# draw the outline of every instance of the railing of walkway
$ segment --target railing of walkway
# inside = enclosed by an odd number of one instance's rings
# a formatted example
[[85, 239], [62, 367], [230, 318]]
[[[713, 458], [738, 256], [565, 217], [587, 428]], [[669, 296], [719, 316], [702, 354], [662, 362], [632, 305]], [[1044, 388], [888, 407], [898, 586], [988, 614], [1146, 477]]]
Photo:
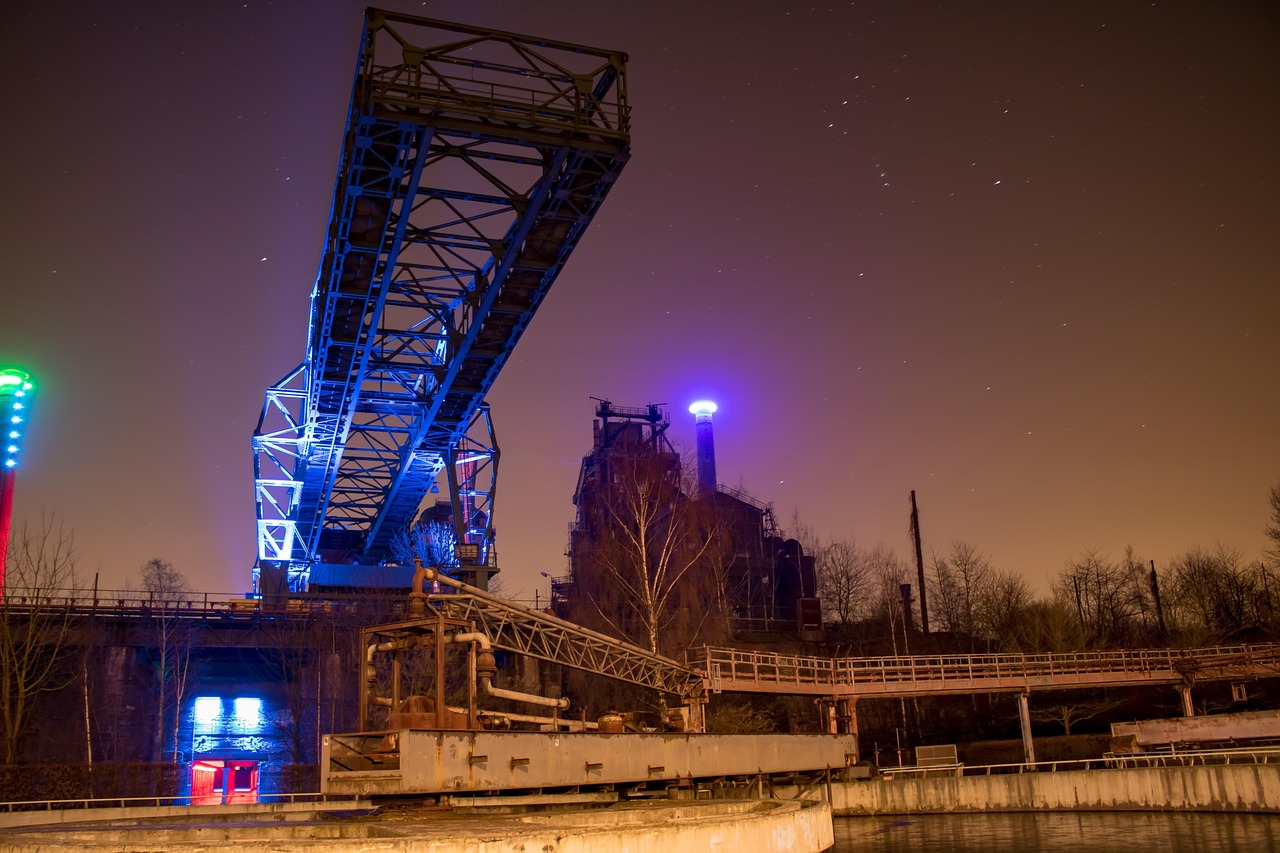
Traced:
[[[25, 609], [66, 610], [77, 615], [110, 615], [133, 616], [161, 613], [174, 616], [195, 618], [249, 616], [256, 614], [287, 615], [323, 614], [375, 610], [387, 614], [404, 613], [408, 599], [401, 593], [332, 595], [328, 594], [292, 593], [286, 598], [243, 597], [235, 593], [201, 592], [150, 593], [136, 590], [42, 590], [34, 594], [13, 588], [5, 590], [5, 609], [11, 612], [21, 612]], [[545, 601], [510, 599], [515, 603], [527, 606], [545, 607]]]
[[933, 776], [976, 776], [1088, 770], [1101, 770], [1234, 764], [1280, 764], [1280, 747], [1212, 750], [1195, 750], [1126, 754], [1108, 754], [1098, 758], [987, 765], [962, 765], [880, 767], [879, 772], [882, 778]]
[[718, 647], [705, 647], [688, 653], [687, 665], [704, 673], [711, 681], [712, 689], [759, 689], [770, 693], [784, 687], [808, 687], [802, 692], [840, 691], [840, 687], [882, 685], [932, 687], [1009, 685], [1036, 679], [1099, 683], [1121, 673], [1156, 680], [1218, 668], [1249, 669], [1257, 674], [1280, 673], [1280, 644], [1255, 644], [1193, 649], [1149, 649], [1033, 654], [990, 654], [839, 658], [810, 657]]
[[[186, 807], [192, 805], [190, 796], [152, 796], [147, 797], [83, 798], [53, 800], [0, 802], [0, 812], [52, 811], [61, 810], [95, 808], [161, 807], [171, 806]], [[255, 804], [344, 801], [351, 801], [351, 796], [330, 797], [320, 792], [259, 794]]]

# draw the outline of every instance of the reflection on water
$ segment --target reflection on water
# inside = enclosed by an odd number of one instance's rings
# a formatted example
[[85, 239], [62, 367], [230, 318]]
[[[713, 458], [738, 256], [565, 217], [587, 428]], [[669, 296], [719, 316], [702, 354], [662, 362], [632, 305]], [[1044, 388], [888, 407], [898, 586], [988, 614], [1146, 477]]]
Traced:
[[1153, 853], [1160, 851], [1193, 851], [1197, 853], [1226, 853], [1230, 851], [1280, 851], [1280, 816], [1190, 813], [1081, 812], [1037, 812], [975, 815], [936, 815], [836, 818], [834, 851], [841, 853], [888, 851], [895, 853], [937, 853], [956, 851], [993, 851], [997, 853], [1028, 851], [1107, 853], [1114, 851]]

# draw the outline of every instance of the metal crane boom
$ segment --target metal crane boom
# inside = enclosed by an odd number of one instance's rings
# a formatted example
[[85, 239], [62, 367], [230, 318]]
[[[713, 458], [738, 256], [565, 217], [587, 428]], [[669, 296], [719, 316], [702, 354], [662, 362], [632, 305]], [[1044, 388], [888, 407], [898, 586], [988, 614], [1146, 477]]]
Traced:
[[629, 130], [624, 73], [626, 54], [369, 9], [365, 23], [326, 241], [313, 295], [306, 359], [269, 390], [253, 437], [259, 549], [254, 582], [262, 568], [287, 569], [290, 589], [306, 588], [310, 566], [334, 552], [374, 565], [386, 557], [393, 536], [413, 521], [423, 499], [442, 471], [447, 475], [458, 541], [477, 545], [480, 564], [491, 564], [497, 451], [485, 396], [629, 157]]

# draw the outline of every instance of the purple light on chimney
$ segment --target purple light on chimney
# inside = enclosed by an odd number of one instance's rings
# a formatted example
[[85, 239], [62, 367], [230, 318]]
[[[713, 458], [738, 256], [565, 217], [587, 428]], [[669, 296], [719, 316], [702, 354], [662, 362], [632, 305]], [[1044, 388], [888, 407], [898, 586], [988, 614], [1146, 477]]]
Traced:
[[717, 409], [716, 403], [708, 400], [699, 400], [690, 405], [689, 410], [695, 416], [698, 480], [698, 497], [706, 497], [716, 494], [717, 484], [712, 419], [712, 415]]

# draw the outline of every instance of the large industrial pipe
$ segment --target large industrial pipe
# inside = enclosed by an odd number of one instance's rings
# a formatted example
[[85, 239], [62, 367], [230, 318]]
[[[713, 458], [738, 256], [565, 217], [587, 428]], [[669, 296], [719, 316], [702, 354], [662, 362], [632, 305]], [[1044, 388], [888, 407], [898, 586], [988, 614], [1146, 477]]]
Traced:
[[482, 689], [488, 695], [498, 698], [503, 698], [548, 707], [556, 708], [563, 711], [569, 708], [570, 703], [568, 698], [562, 697], [558, 699], [502, 689], [493, 686], [491, 682], [492, 675], [482, 673], [479, 678]]
[[[492, 685], [493, 670], [490, 662], [488, 670], [477, 673], [481, 688], [486, 694], [494, 697], [565, 710], [571, 705], [567, 697], [552, 698], [498, 688]], [[374, 704], [389, 706], [393, 702], [390, 698], [376, 695], [372, 689], [376, 679], [376, 669], [373, 663], [374, 653], [407, 649], [419, 644], [417, 638], [409, 638], [368, 645], [366, 652], [366, 680], [370, 686], [369, 697]], [[445, 643], [476, 643], [486, 652], [491, 652], [491, 644], [487, 636], [478, 632], [459, 632], [445, 635]], [[419, 568], [415, 575], [415, 590], [419, 588], [418, 583], [419, 576], [428, 577], [431, 570]]]
[[376, 668], [373, 663], [374, 653], [409, 649], [418, 644], [418, 638], [408, 637], [400, 640], [371, 644], [366, 648], [365, 681], [366, 681], [367, 701], [371, 704], [387, 707], [391, 707], [394, 703], [392, 697], [380, 696], [375, 692], [377, 679]]
[[484, 651], [491, 651], [491, 645], [487, 636], [478, 632], [458, 632], [460, 633], [447, 634], [445, 638], [445, 643], [458, 643], [462, 642], [475, 643], [479, 644]]
[[[481, 660], [477, 666], [477, 675], [481, 688], [486, 694], [494, 697], [565, 710], [569, 709], [570, 703], [567, 697], [553, 698], [503, 689], [492, 686], [492, 679], [496, 672], [491, 654], [488, 661]], [[450, 634], [446, 636], [446, 643], [471, 642], [478, 643], [487, 654], [491, 651], [491, 645], [486, 635], [476, 632]]]
[[436, 581], [439, 576], [438, 570], [434, 567], [424, 566], [421, 561], [415, 558], [415, 570], [411, 584], [409, 596], [409, 613], [414, 616], [425, 616], [425, 602], [428, 594], [423, 590], [423, 585], [427, 580]]
[[409, 637], [399, 640], [370, 644], [367, 648], [366, 653], [365, 676], [368, 683], [376, 680], [376, 669], [373, 664], [373, 657], [376, 652], [382, 652], [409, 649], [418, 644], [417, 638]]
[[[556, 726], [570, 732], [579, 731], [596, 731], [600, 728], [598, 722], [590, 721], [581, 721], [563, 717], [553, 717], [506, 712], [498, 712], [481, 710], [477, 713], [480, 720], [505, 720], [515, 722], [542, 724]], [[450, 711], [460, 714], [465, 715], [467, 710], [459, 706], [447, 706]]]

